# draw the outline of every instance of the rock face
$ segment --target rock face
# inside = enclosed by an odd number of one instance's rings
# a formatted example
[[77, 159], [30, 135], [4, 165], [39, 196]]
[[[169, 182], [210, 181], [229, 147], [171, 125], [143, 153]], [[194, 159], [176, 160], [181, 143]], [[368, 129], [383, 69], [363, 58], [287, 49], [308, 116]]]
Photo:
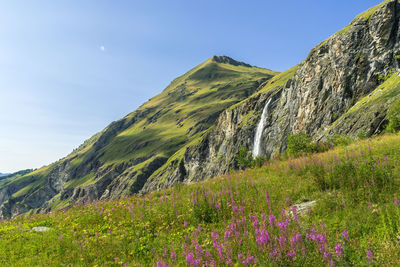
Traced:
[[262, 69], [225, 57], [214, 57], [173, 81], [164, 92], [145, 103], [137, 110], [119, 121], [113, 123], [102, 132], [94, 136], [66, 158], [54, 164], [4, 184], [0, 185], [0, 217], [7, 217], [32, 209], [39, 211], [66, 207], [70, 201], [82, 199], [113, 199], [140, 192], [144, 193], [184, 182], [189, 183], [225, 173], [236, 166], [236, 156], [240, 147], [253, 151], [254, 138], [263, 110], [268, 102], [259, 150], [260, 155], [272, 157], [286, 150], [286, 142], [288, 134], [303, 132], [311, 134], [315, 140], [322, 140], [336, 133], [356, 135], [362, 132], [368, 135], [380, 133], [386, 124], [386, 113], [391, 104], [400, 94], [400, 78], [395, 74], [390, 76], [391, 71], [398, 69], [400, 54], [399, 26], [400, 14], [400, 4], [398, 0], [388, 0], [360, 15], [348, 26], [311, 50], [307, 58], [298, 65], [281, 74]]
[[159, 173], [145, 186], [144, 191], [151, 191], [181, 181], [191, 182], [226, 173], [235, 166], [235, 157], [240, 146], [245, 146], [250, 152], [253, 148], [254, 136], [261, 113], [267, 101], [271, 100], [262, 136], [261, 155], [271, 157], [284, 151], [288, 134], [303, 132], [311, 134], [315, 140], [322, 140], [336, 133], [356, 135], [362, 131], [369, 135], [381, 132], [386, 121], [386, 112], [392, 101], [400, 95], [400, 89], [393, 90], [391, 95], [382, 103], [358, 110], [351, 115], [348, 111], [360, 100], [374, 92], [383, 82], [383, 78], [392, 70], [397, 70], [400, 56], [399, 22], [400, 16], [400, 1], [387, 1], [357, 17], [350, 25], [311, 50], [307, 58], [295, 68], [272, 79], [257, 94], [227, 110], [220, 115], [211, 131], [207, 133], [199, 144], [185, 148], [183, 156]]

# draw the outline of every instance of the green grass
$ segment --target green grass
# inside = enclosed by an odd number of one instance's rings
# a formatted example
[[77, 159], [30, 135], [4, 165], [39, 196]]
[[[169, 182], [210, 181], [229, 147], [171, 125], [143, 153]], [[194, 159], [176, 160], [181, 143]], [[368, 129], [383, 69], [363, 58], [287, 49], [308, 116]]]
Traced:
[[[361, 141], [323, 153], [295, 159], [273, 161], [260, 168], [249, 169], [190, 185], [178, 185], [170, 189], [152, 193], [143, 197], [131, 197], [116, 201], [85, 203], [77, 203], [71, 209], [52, 213], [20, 216], [0, 223], [0, 264], [8, 266], [99, 266], [110, 265], [149, 266], [160, 262], [173, 266], [186, 265], [186, 255], [192, 251], [196, 256], [195, 245], [210, 253], [210, 257], [216, 260], [216, 265], [221, 265], [218, 254], [214, 248], [211, 233], [219, 234], [221, 243], [232, 252], [223, 252], [224, 262], [230, 257], [233, 266], [239, 261], [240, 253], [257, 258], [257, 265], [278, 266], [323, 266], [328, 264], [312, 241], [306, 238], [306, 234], [315, 231], [324, 235], [327, 241], [324, 250], [331, 252], [331, 259], [337, 266], [396, 266], [400, 264], [399, 240], [400, 230], [400, 208], [393, 202], [400, 197], [400, 167], [399, 135], [389, 135]], [[261, 214], [266, 213], [266, 226], [271, 237], [281, 235], [278, 227], [268, 226], [268, 216], [275, 214], [277, 222], [291, 216], [286, 214], [292, 205], [316, 199], [317, 205], [288, 226], [286, 233], [290, 236], [298, 231], [304, 238], [299, 248], [304, 245], [306, 249], [304, 257], [299, 254], [290, 261], [284, 252], [280, 258], [273, 257], [269, 254], [276, 244], [271, 238], [271, 247], [260, 247], [256, 242], [250, 215], [258, 217], [262, 228], [264, 224]], [[232, 224], [244, 217], [248, 218], [244, 227], [249, 229], [248, 235], [239, 245], [234, 237], [223, 238]], [[50, 226], [52, 231], [41, 233], [29, 231], [35, 226]], [[336, 256], [335, 247], [340, 242], [344, 248], [342, 257]], [[341, 233], [345, 230], [349, 232], [349, 241], [343, 240]], [[374, 253], [374, 260], [367, 260], [367, 249]], [[241, 212], [234, 211], [233, 205], [240, 206]], [[266, 190], [269, 194], [270, 203], [266, 203]], [[378, 160], [383, 164], [372, 170]], [[212, 200], [220, 206], [216, 207], [210, 204]], [[320, 177], [328, 179], [321, 184]], [[342, 163], [332, 165], [336, 160]], [[170, 256], [176, 252], [176, 258]], [[244, 233], [239, 228], [240, 236]], [[186, 249], [181, 245], [186, 242]], [[318, 162], [324, 162], [322, 167]]]

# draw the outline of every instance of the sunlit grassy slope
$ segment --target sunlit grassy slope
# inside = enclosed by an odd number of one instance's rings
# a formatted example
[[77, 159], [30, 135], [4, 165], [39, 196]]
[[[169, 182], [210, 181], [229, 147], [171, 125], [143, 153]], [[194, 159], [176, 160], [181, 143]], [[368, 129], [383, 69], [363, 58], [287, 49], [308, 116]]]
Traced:
[[57, 189], [48, 190], [49, 182], [49, 176], [59, 177], [68, 174], [65, 183], [62, 187], [62, 191], [67, 192], [78, 187], [85, 187], [97, 182], [106, 173], [118, 173], [120, 177], [116, 184], [123, 184], [126, 188], [114, 193], [118, 196], [135, 193], [141, 189], [142, 183], [136, 183], [136, 178], [143, 170], [148, 172], [149, 177], [156, 167], [149, 168], [150, 164], [158, 163], [158, 167], [177, 151], [209, 128], [223, 110], [253, 94], [260, 85], [278, 73], [264, 68], [253, 67], [247, 64], [223, 57], [213, 57], [173, 81], [163, 92], [149, 100], [136, 110], [121, 120], [113, 123], [104, 130], [91, 138], [75, 151], [62, 160], [22, 177], [8, 181], [0, 185], [0, 189], [7, 187], [11, 189], [12, 196], [8, 202], [17, 203], [22, 210], [26, 205], [28, 209], [37, 207], [31, 205], [34, 201], [25, 201], [29, 199], [38, 199], [46, 201], [52, 198], [51, 207], [63, 207], [68, 205], [68, 198], [61, 201]]
[[[152, 193], [143, 197], [131, 197], [119, 201], [84, 203], [77, 203], [70, 210], [61, 210], [46, 214], [21, 216], [0, 223], [0, 264], [6, 266], [149, 266], [154, 265], [167, 266], [234, 266], [251, 265], [276, 266], [398, 266], [400, 262], [400, 208], [398, 204], [400, 179], [400, 135], [390, 135], [359, 141], [346, 147], [339, 147], [325, 153], [294, 159], [272, 161], [261, 167], [233, 173], [197, 184], [177, 186], [167, 190]], [[316, 200], [316, 205], [302, 210], [294, 205]], [[52, 228], [47, 232], [35, 232], [30, 229], [36, 226], [46, 226]]]

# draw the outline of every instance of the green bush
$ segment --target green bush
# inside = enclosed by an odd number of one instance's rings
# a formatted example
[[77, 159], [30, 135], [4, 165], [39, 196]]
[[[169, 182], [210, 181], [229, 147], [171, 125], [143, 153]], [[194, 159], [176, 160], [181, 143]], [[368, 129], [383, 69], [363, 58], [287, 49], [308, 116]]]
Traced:
[[298, 156], [304, 154], [306, 154], [312, 152], [312, 140], [310, 134], [300, 133], [298, 134], [291, 134], [288, 136], [287, 147], [287, 152], [289, 156]]
[[387, 126], [386, 131], [390, 133], [395, 133], [399, 131], [400, 131], [400, 98], [393, 103], [389, 110], [387, 114], [387, 119], [388, 117], [389, 122]]
[[335, 134], [335, 135], [329, 138], [328, 139], [328, 143], [330, 143], [332, 147], [335, 146], [346, 146], [350, 144], [354, 141], [352, 137], [340, 134]]
[[259, 156], [255, 158], [254, 161], [254, 165], [257, 167], [261, 167], [263, 166], [266, 161], [267, 163], [267, 158], [265, 157]]
[[357, 138], [360, 140], [365, 139], [369, 137], [369, 134], [366, 130], [362, 130], [357, 134]]
[[242, 147], [239, 148], [238, 153], [236, 157], [237, 162], [237, 166], [239, 169], [243, 169], [251, 167], [253, 167], [255, 162], [254, 163], [253, 155], [252, 157], [251, 152], [248, 151], [247, 148], [242, 146]]

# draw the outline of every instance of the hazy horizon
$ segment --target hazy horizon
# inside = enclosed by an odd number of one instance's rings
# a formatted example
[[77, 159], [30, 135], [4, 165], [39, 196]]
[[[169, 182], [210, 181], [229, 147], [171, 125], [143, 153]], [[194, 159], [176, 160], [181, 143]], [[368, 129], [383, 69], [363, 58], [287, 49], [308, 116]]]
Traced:
[[113, 121], [121, 118], [161, 91], [175, 78], [214, 55], [225, 55], [250, 64], [279, 71], [283, 71], [297, 64], [306, 57], [310, 49], [351, 22], [355, 16], [382, 1], [363, 0], [326, 2], [313, 0], [305, 2], [293, 1], [280, 2], [270, 1], [245, 2], [233, 0], [192, 2], [182, 1], [156, 1], [141, 3], [134, 1], [61, 1], [40, 1], [3, 2], [3, 14], [0, 18], [0, 31], [2, 35], [0, 68], [3, 76], [0, 80], [0, 97], [1, 101], [0, 124], [4, 127], [0, 134], [0, 173], [10, 173], [24, 169], [38, 168], [63, 158], [87, 139]]

